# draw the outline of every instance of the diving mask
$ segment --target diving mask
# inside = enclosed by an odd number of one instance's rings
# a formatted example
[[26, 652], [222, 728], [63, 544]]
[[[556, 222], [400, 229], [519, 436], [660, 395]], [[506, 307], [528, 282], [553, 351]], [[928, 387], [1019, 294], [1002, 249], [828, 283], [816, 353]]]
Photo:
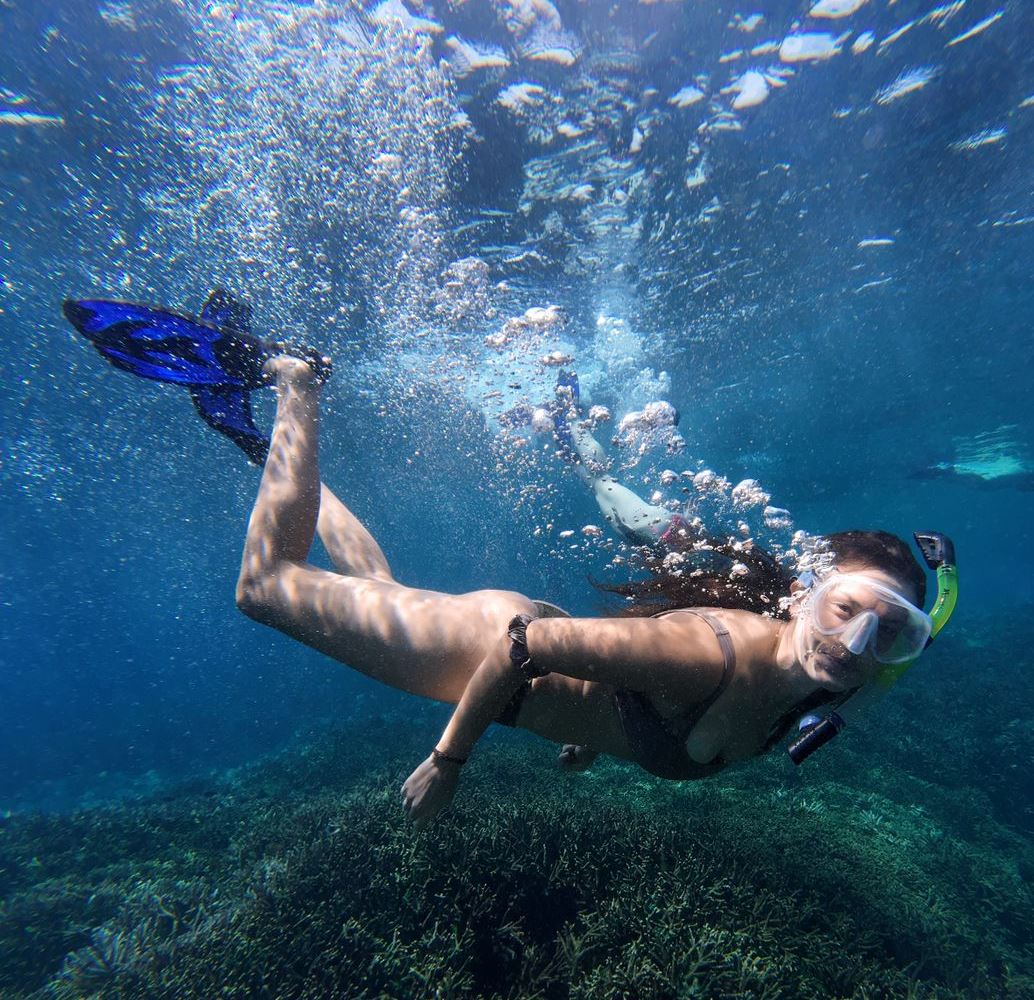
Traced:
[[[887, 622], [896, 626], [887, 632], [881, 644], [878, 633], [881, 609], [875, 605], [861, 608], [848, 618], [846, 610], [838, 609], [846, 620], [831, 633], [842, 636], [833, 643], [848, 650], [847, 641], [857, 648], [882, 647], [884, 657], [895, 656], [910, 644], [915, 649], [922, 631], [915, 631], [901, 617], [912, 618], [911, 612], [921, 612], [891, 589], [863, 574], [835, 574], [817, 584], [812, 576], [806, 584], [809, 588], [797, 620], [795, 637], [800, 663], [806, 651], [805, 631], [810, 631], [818, 597], [836, 607], [838, 592], [834, 586], [841, 582], [847, 589], [839, 596], [848, 596], [851, 585], [843, 583], [848, 577], [862, 576], [868, 588], [878, 586], [893, 595], [894, 612], [888, 612]], [[910, 660], [887, 659], [873, 682], [851, 692], [823, 717], [808, 716], [802, 722], [800, 733], [787, 748], [791, 760], [797, 766], [839, 733], [847, 723], [888, 690], [915, 663], [920, 647]], [[958, 577], [953, 543], [946, 535], [936, 532], [916, 532], [914, 537], [928, 567], [936, 571], [938, 592], [924, 629], [928, 638], [923, 642], [923, 646], [941, 631], [953, 614], [958, 594]], [[877, 620], [875, 626], [869, 612]]]
[[857, 656], [868, 650], [876, 661], [886, 664], [897, 664], [911, 661], [923, 651], [931, 635], [932, 622], [929, 616], [889, 586], [866, 574], [835, 572], [815, 586], [806, 598], [806, 614], [802, 617], [821, 635], [835, 637], [846, 650]]

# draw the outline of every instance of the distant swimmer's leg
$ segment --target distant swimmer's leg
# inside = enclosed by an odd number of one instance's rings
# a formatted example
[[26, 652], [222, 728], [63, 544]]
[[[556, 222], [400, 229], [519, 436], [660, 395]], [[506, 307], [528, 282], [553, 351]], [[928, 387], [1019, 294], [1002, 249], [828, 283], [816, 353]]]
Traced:
[[676, 515], [663, 507], [647, 503], [633, 491], [619, 483], [614, 477], [607, 475], [597, 479], [591, 484], [596, 501], [606, 521], [623, 537], [637, 545], [654, 545], [668, 529]]
[[576, 469], [583, 481], [591, 490], [604, 519], [624, 538], [637, 545], [652, 545], [670, 528], [674, 514], [666, 508], [648, 503], [633, 491], [619, 483], [608, 471], [609, 462], [601, 444], [581, 422], [572, 420], [569, 424], [571, 438], [579, 459]]
[[610, 467], [610, 462], [601, 444], [580, 420], [572, 420], [567, 423], [571, 439], [578, 457], [578, 461], [575, 467], [579, 476], [586, 485], [593, 489], [593, 484], [607, 473]]
[[386, 559], [379, 545], [370, 533], [346, 506], [325, 484], [321, 484], [321, 493], [317, 531], [321, 540], [337, 570], [344, 575], [389, 581], [394, 580]]

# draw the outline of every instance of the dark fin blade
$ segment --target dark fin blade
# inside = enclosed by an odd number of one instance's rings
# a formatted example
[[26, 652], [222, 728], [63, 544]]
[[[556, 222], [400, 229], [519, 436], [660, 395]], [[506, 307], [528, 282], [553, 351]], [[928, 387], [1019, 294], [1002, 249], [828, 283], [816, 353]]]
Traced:
[[249, 394], [236, 389], [216, 388], [191, 388], [190, 395], [199, 414], [210, 426], [227, 437], [240, 448], [253, 464], [261, 466], [265, 463], [270, 440], [258, 430], [253, 422]]
[[237, 301], [225, 289], [220, 288], [213, 291], [201, 309], [200, 318], [203, 322], [214, 325], [228, 335], [251, 336], [251, 306]]
[[219, 330], [172, 311], [126, 302], [110, 300], [66, 300], [63, 304], [64, 315], [79, 332], [99, 345], [121, 342], [128, 339], [144, 342], [160, 342], [171, 336], [189, 335], [200, 344], [212, 344], [222, 336]]
[[244, 388], [246, 380], [225, 361], [233, 352], [227, 350], [226, 339], [219, 329], [178, 314], [131, 303], [103, 300], [67, 300], [63, 306], [64, 316], [114, 366], [143, 378], [187, 386], [215, 386]]

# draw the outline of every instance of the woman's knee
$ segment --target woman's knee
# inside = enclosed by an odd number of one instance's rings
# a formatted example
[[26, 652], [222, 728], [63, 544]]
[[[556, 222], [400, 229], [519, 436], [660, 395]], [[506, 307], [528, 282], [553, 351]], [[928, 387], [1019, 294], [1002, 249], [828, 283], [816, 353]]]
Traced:
[[274, 591], [273, 581], [270, 576], [253, 574], [242, 571], [237, 581], [235, 595], [235, 602], [238, 609], [248, 617], [264, 624], [269, 624], [275, 612]]

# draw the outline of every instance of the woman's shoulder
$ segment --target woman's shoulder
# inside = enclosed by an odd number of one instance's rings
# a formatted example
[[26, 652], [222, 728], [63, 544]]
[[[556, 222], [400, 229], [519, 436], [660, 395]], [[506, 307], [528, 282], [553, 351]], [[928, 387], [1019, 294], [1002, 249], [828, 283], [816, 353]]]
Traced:
[[770, 628], [777, 624], [779, 620], [744, 609], [696, 606], [669, 610], [658, 614], [657, 618], [667, 618], [677, 616], [686, 616], [706, 620], [710, 619], [725, 626], [731, 630], [734, 626], [738, 629]]

